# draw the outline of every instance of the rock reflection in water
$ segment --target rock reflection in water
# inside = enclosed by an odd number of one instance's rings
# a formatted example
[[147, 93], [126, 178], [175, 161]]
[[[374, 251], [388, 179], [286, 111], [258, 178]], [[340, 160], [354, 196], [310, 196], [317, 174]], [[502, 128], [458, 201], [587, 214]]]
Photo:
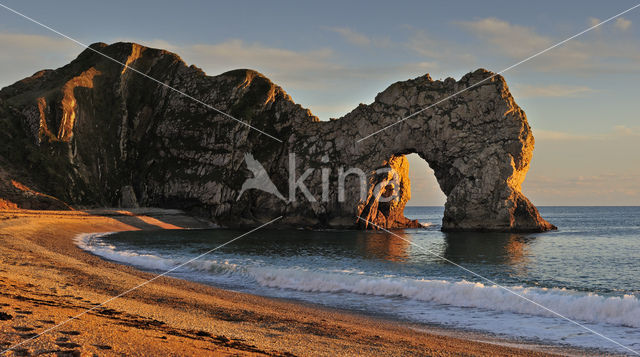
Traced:
[[444, 239], [445, 243], [444, 247], [443, 256], [452, 261], [458, 263], [471, 263], [521, 265], [527, 262], [527, 248], [529, 244], [534, 238], [525, 234], [503, 233], [454, 232], [456, 233], [444, 233]]

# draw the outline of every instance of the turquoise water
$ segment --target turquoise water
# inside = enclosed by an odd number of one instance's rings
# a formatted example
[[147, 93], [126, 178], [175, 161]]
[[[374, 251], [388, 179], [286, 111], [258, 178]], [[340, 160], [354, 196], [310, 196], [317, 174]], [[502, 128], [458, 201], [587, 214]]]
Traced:
[[[424, 229], [410, 229], [394, 232], [401, 237], [382, 232], [343, 231], [259, 230], [175, 271], [170, 275], [248, 293], [300, 300], [408, 321], [481, 331], [508, 337], [631, 353], [615, 343], [594, 334], [525, 299], [532, 300], [633, 350], [640, 350], [640, 207], [541, 207], [540, 211], [545, 218], [559, 227], [558, 231], [536, 234], [444, 233], [439, 231], [443, 207], [407, 207], [404, 214], [431, 226]], [[217, 228], [216, 230], [129, 232], [105, 235], [82, 235], [78, 240], [80, 247], [102, 257], [154, 272], [164, 272], [245, 232]], [[520, 295], [516, 295], [462, 269], [451, 262], [464, 267]]]

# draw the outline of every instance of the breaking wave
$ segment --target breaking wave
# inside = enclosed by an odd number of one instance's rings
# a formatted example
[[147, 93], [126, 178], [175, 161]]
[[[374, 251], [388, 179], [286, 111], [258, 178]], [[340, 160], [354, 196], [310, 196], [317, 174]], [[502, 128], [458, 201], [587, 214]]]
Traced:
[[578, 292], [562, 289], [530, 288], [519, 286], [512, 286], [507, 289], [494, 285], [486, 285], [478, 282], [392, 278], [384, 278], [324, 273], [287, 269], [262, 269], [251, 273], [259, 284], [270, 287], [291, 289], [310, 292], [346, 292], [367, 295], [398, 297], [461, 307], [471, 307], [541, 316], [558, 316], [551, 312], [524, 299], [533, 301], [568, 318], [590, 322], [604, 322], [612, 324], [633, 327], [640, 327], [640, 302], [634, 295], [626, 295], [622, 297], [605, 297], [595, 294]]
[[[567, 318], [585, 322], [604, 323], [632, 327], [640, 327], [640, 302], [637, 297], [630, 295], [607, 297], [592, 293], [579, 292], [565, 289], [511, 286], [506, 289], [499, 286], [467, 281], [455, 281], [381, 277], [371, 276], [361, 272], [340, 271], [323, 271], [298, 268], [282, 268], [251, 266], [242, 266], [224, 261], [202, 259], [186, 264], [185, 269], [216, 275], [239, 275], [264, 287], [309, 292], [336, 293], [347, 293], [409, 299], [437, 304], [461, 307], [466, 307], [539, 316], [556, 316], [551, 310]], [[185, 260], [163, 258], [156, 255], [117, 250], [115, 246], [105, 243], [101, 238], [106, 234], [83, 234], [76, 237], [76, 242], [79, 247], [96, 255], [115, 261], [151, 270], [169, 270]], [[545, 309], [532, 303], [531, 300], [549, 309]]]

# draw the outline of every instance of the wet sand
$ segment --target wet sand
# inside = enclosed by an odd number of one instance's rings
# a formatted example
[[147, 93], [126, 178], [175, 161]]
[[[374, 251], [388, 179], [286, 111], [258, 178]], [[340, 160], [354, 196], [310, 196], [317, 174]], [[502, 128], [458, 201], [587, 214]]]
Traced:
[[[76, 247], [72, 239], [80, 233], [151, 229], [208, 228], [210, 223], [187, 216], [178, 211], [153, 209], [122, 211], [105, 209], [89, 211], [40, 211], [10, 210], [0, 211], [0, 352], [28, 339], [6, 355], [150, 355], [231, 355], [320, 356], [353, 355], [514, 356], [538, 356], [554, 354], [585, 355], [584, 351], [527, 343], [516, 343], [474, 334], [415, 325], [359, 315], [312, 305], [233, 292], [169, 277], [161, 277], [146, 285], [53, 329], [56, 325], [140, 284], [155, 276], [129, 267], [103, 260]], [[42, 336], [27, 340], [46, 331]]]

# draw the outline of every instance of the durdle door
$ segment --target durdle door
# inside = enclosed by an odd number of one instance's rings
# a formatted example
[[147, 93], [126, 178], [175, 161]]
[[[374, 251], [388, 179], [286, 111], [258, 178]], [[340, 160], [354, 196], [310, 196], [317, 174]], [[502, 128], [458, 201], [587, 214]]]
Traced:
[[[406, 154], [416, 153], [429, 163], [447, 199], [442, 230], [543, 231], [556, 228], [541, 217], [535, 207], [520, 191], [532, 157], [534, 139], [524, 112], [517, 106], [503, 78], [481, 69], [456, 80], [434, 81], [427, 75], [392, 85], [377, 96], [371, 105], [362, 104], [339, 120], [320, 121], [264, 76], [252, 70], [237, 70], [211, 77], [195, 66], [188, 66], [174, 53], [130, 43], [94, 44], [93, 48], [245, 122], [260, 131], [248, 127], [88, 50], [63, 68], [41, 71], [0, 91], [0, 139], [5, 143], [0, 150], [0, 197], [6, 205], [21, 207], [60, 208], [69, 205], [98, 206], [134, 205], [179, 208], [229, 226], [254, 225], [282, 215], [278, 224], [300, 227], [375, 227], [357, 216], [385, 228], [417, 226], [402, 214], [411, 193]], [[367, 138], [375, 132], [450, 95], [482, 81], [475, 87]]]

